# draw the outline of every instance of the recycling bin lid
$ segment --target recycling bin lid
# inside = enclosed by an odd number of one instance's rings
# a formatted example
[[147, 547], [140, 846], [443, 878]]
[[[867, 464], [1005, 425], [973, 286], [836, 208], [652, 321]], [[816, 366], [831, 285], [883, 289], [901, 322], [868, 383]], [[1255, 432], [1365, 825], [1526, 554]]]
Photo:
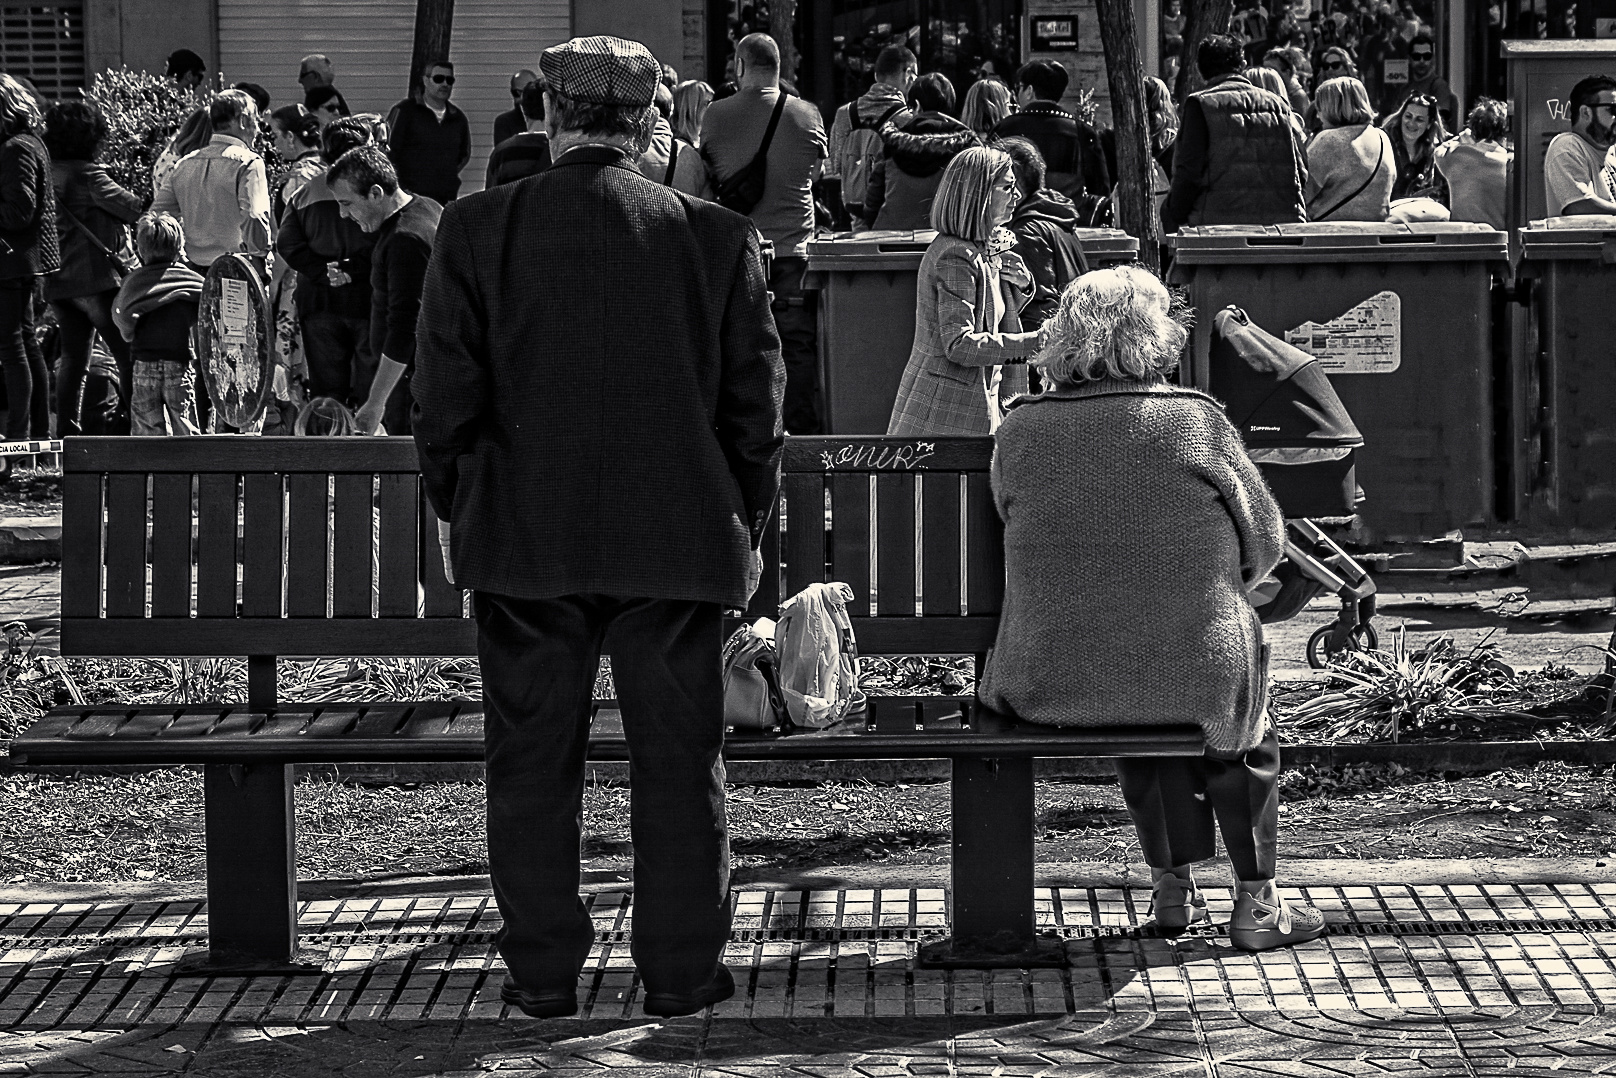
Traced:
[[1226, 225], [1186, 227], [1170, 237], [1176, 265], [1277, 264], [1327, 262], [1507, 261], [1507, 235], [1487, 225], [1469, 222], [1438, 222], [1411, 224], [1379, 222], [1318, 222], [1271, 225]]
[[[927, 249], [939, 234], [934, 230], [913, 231], [868, 231], [857, 233], [839, 233], [809, 240], [807, 247], [807, 268], [811, 271], [881, 271], [917, 269]], [[1137, 255], [1138, 239], [1121, 230], [1108, 228], [1076, 228], [1074, 234], [1088, 255], [1102, 258]]]
[[1608, 264], [1616, 263], [1616, 215], [1581, 215], [1558, 217], [1532, 221], [1528, 227], [1520, 229], [1523, 259], [1536, 261], [1581, 260], [1602, 261]]

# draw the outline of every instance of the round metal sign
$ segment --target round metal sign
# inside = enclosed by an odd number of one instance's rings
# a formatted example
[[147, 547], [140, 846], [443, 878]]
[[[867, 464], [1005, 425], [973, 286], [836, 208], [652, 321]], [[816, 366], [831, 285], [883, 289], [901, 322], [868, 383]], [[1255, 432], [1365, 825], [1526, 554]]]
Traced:
[[262, 414], [272, 389], [273, 367], [272, 329], [273, 315], [259, 270], [252, 259], [239, 253], [219, 257], [210, 267], [205, 280], [197, 327], [197, 343], [207, 391], [212, 401], [217, 424], [240, 430], [249, 426]]

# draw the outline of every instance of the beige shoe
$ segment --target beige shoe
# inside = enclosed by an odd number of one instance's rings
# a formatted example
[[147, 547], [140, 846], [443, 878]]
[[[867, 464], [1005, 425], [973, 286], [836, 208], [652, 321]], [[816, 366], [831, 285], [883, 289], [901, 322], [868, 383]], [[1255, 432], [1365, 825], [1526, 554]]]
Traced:
[[1178, 875], [1168, 872], [1153, 883], [1152, 916], [1157, 926], [1163, 929], [1183, 929], [1208, 919], [1205, 897], [1191, 877]]
[[1235, 947], [1248, 951], [1262, 951], [1317, 939], [1325, 933], [1326, 925], [1322, 913], [1314, 907], [1299, 903], [1288, 903], [1279, 894], [1276, 886], [1271, 880], [1260, 894], [1238, 893], [1229, 931], [1231, 941]]

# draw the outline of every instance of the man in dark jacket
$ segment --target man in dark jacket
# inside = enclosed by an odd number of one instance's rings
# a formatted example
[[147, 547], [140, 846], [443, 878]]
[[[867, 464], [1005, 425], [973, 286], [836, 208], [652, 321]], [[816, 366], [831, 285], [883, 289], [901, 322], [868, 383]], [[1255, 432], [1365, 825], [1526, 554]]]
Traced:
[[566, 42], [541, 56], [554, 164], [542, 174], [459, 201], [443, 212], [419, 321], [414, 427], [426, 492], [441, 521], [452, 521], [452, 578], [473, 593], [484, 693], [490, 872], [504, 924], [498, 945], [509, 971], [502, 998], [536, 1018], [575, 1013], [577, 980], [596, 933], [578, 894], [581, 799], [592, 690], [606, 637], [631, 756], [635, 894], [633, 948], [648, 1015], [687, 1015], [733, 994], [733, 979], [720, 961], [730, 930], [723, 766], [722, 610], [746, 605], [760, 575], [759, 545], [779, 487], [784, 376], [756, 231], [745, 217], [657, 184], [635, 169], [654, 125], [653, 94], [662, 69], [643, 44], [595, 36]]
[[1236, 224], [1268, 225], [1306, 220], [1304, 191], [1306, 168], [1301, 140], [1292, 123], [1289, 103], [1243, 78], [1244, 51], [1233, 37], [1212, 34], [1201, 42], [1195, 61], [1208, 86], [1186, 99], [1174, 154], [1171, 187], [1162, 211], [1163, 230], [1174, 233], [1181, 226]]
[[1018, 136], [994, 141], [990, 147], [1009, 154], [1021, 197], [1008, 228], [1016, 239], [1015, 251], [1020, 254], [1033, 279], [1034, 294], [1020, 314], [1023, 330], [1038, 329], [1056, 309], [1064, 287], [1087, 269], [1087, 262], [1074, 232], [1080, 221], [1079, 209], [1069, 198], [1045, 187], [1046, 167], [1041, 155], [1032, 141]]
[[523, 88], [519, 106], [525, 119], [525, 128], [497, 144], [489, 158], [485, 179], [485, 189], [518, 180], [542, 171], [551, 163], [548, 135], [544, 129], [543, 85], [535, 79]]
[[996, 137], [1023, 136], [1035, 143], [1044, 158], [1049, 172], [1048, 181], [1052, 188], [1074, 200], [1084, 190], [1097, 197], [1109, 196], [1112, 183], [1095, 129], [1059, 106], [1071, 78], [1063, 65], [1053, 60], [1041, 59], [1024, 64], [1016, 74], [1020, 111], [1000, 121], [992, 134]]
[[455, 83], [454, 66], [446, 61], [430, 61], [422, 68], [420, 100], [407, 99], [396, 104], [388, 118], [390, 134], [388, 153], [405, 189], [444, 205], [456, 198], [461, 182], [460, 173], [470, 161], [472, 144], [468, 117], [449, 100]]
[[511, 109], [496, 116], [494, 123], [494, 142], [496, 146], [512, 137], [529, 130], [528, 118], [521, 104], [524, 91], [529, 86], [539, 83], [538, 75], [529, 69], [524, 68], [511, 76], [510, 87], [513, 104]]
[[[324, 173], [305, 184], [290, 201], [280, 225], [276, 251], [298, 275], [295, 298], [307, 365], [310, 396], [330, 396], [354, 408], [367, 397], [377, 362], [370, 348], [370, 256], [376, 239], [342, 214]], [[341, 118], [327, 125], [322, 134], [322, 159], [332, 164], [349, 150], [371, 143], [370, 127], [358, 118]]]

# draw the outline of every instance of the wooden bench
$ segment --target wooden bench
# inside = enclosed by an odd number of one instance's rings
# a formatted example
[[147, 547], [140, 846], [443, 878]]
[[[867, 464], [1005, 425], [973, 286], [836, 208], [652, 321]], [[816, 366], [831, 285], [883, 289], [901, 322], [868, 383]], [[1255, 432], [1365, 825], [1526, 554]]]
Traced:
[[[483, 754], [480, 702], [290, 705], [277, 702], [277, 658], [284, 656], [460, 656], [476, 654], [476, 633], [462, 593], [446, 582], [411, 440], [225, 437], [69, 439], [65, 451], [61, 652], [73, 656], [247, 656], [246, 703], [56, 708], [11, 744], [18, 763], [200, 765], [204, 773], [210, 953], [202, 968], [303, 970], [297, 950], [293, 764], [478, 760]], [[990, 439], [791, 438], [786, 449], [783, 507], [765, 540], [765, 578], [746, 616], [776, 616], [780, 599], [815, 581], [849, 583], [857, 642], [864, 654], [967, 654], [981, 661], [995, 639], [1003, 588], [1001, 535], [989, 488]], [[1027, 966], [1060, 962], [1059, 944], [1036, 933], [1033, 901], [1034, 757], [1199, 755], [1204, 745], [1198, 726], [1070, 730], [1013, 723], [956, 698], [877, 697], [862, 728], [840, 736], [730, 736], [728, 760], [945, 758], [952, 761], [952, 938], [925, 946], [922, 959], [938, 965]], [[592, 732], [591, 758], [622, 761], [627, 751], [616, 711], [601, 707]]]

